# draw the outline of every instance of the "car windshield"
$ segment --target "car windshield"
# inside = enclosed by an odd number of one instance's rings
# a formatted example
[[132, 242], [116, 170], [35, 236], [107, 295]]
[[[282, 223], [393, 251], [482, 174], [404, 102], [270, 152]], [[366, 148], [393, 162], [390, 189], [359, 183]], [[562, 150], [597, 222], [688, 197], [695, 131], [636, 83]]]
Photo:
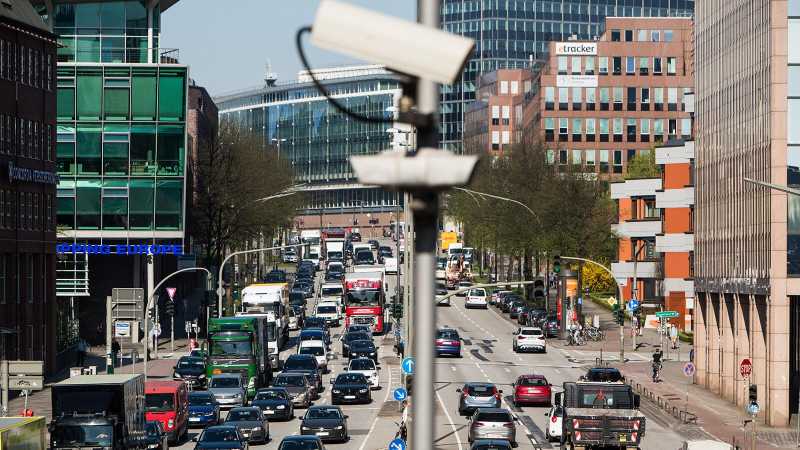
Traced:
[[324, 306], [318, 306], [317, 309], [317, 313], [320, 314], [327, 314], [336, 313], [338, 308], [334, 305], [326, 305]]
[[316, 361], [314, 358], [297, 358], [289, 357], [285, 362], [284, 366], [284, 370], [317, 370]]
[[174, 408], [174, 395], [169, 393], [162, 394], [145, 394], [145, 406], [147, 411], [152, 412], [159, 412], [172, 411]]
[[[303, 341], [318, 341], [323, 339], [323, 333], [321, 332], [316, 331], [314, 332], [302, 332], [300, 336], [300, 340]], [[306, 324], [308, 324], [308, 319], [306, 319]]]
[[522, 329], [520, 332], [521, 335], [528, 336], [541, 336], [542, 334], [541, 330], [537, 329]]
[[536, 378], [527, 377], [519, 379], [517, 384], [521, 386], [546, 386], [549, 384], [546, 379], [542, 378]]
[[496, 388], [494, 386], [486, 385], [474, 385], [472, 386], [468, 386], [466, 390], [467, 390], [468, 394], [472, 396], [482, 397], [491, 396], [496, 392]]
[[212, 394], [208, 393], [198, 392], [194, 392], [189, 394], [189, 404], [196, 406], [210, 406], [214, 404], [215, 400]]
[[185, 369], [201, 369], [204, 367], [204, 363], [202, 360], [186, 359], [181, 359], [178, 363], [178, 368]]
[[375, 349], [374, 345], [371, 341], [365, 340], [357, 340], [351, 342], [350, 347], [350, 351], [372, 351]]
[[212, 339], [211, 354], [212, 357], [240, 357], [244, 356], [249, 357], [253, 354], [251, 342], [246, 340], [238, 341], [223, 341]]
[[335, 384], [366, 384], [367, 380], [364, 376], [365, 375], [352, 373], [353, 374], [344, 373], [346, 374], [341, 374], [337, 376], [335, 380]]
[[370, 335], [371, 331], [367, 326], [359, 325], [352, 325], [347, 329], [348, 333], [366, 333]]
[[436, 338], [438, 339], [459, 340], [460, 338], [458, 334], [455, 330], [438, 330]]
[[622, 374], [618, 370], [612, 369], [590, 369], [587, 375], [587, 379], [590, 381], [611, 382], [615, 382], [623, 380]]
[[234, 410], [229, 412], [226, 421], [240, 421], [259, 420], [259, 416], [258, 412], [254, 409], [243, 409], [241, 410]]
[[275, 378], [274, 383], [273, 381], [274, 386], [285, 387], [301, 387], [306, 385], [304, 376], [299, 375], [297, 376], [279, 376]]
[[306, 328], [321, 328], [325, 326], [325, 320], [321, 318], [312, 317], [308, 317], [305, 321], [305, 324]]
[[371, 359], [356, 359], [350, 362], [349, 370], [375, 370], [375, 362]]
[[281, 391], [273, 390], [267, 391], [261, 391], [256, 394], [255, 400], [286, 400], [287, 396], [285, 392]]
[[278, 450], [321, 450], [320, 444], [316, 441], [306, 440], [301, 441], [285, 441], [280, 444]]
[[340, 295], [343, 293], [343, 289], [340, 287], [323, 287], [322, 290], [322, 296], [335, 296]]
[[199, 441], [202, 442], [211, 442], [234, 441], [239, 441], [239, 437], [235, 430], [230, 428], [222, 429], [215, 429], [211, 428], [204, 431]]
[[479, 421], [492, 422], [511, 422], [512, 420], [511, 415], [507, 412], [480, 412], [476, 415], [475, 420]]
[[237, 388], [241, 386], [239, 378], [233, 377], [215, 377], [217, 378], [212, 378], [210, 388]]
[[485, 296], [486, 294], [484, 289], [472, 289], [469, 291], [469, 295], [472, 296]]
[[322, 347], [314, 346], [307, 346], [300, 348], [300, 349], [298, 353], [301, 354], [305, 354], [317, 356], [323, 356], [325, 353], [323, 348]]
[[90, 446], [107, 447], [112, 447], [113, 427], [104, 425], [79, 425], [71, 426], [57, 425], [51, 437], [55, 445], [68, 447], [77, 446], [81, 444]]
[[513, 448], [508, 444], [477, 444], [472, 447], [471, 450], [507, 450]]
[[359, 252], [356, 256], [356, 262], [360, 264], [373, 264], [374, 262], [374, 257], [372, 253], [368, 251], [361, 251], [363, 252]]
[[382, 290], [378, 289], [357, 289], [355, 290], [348, 290], [346, 297], [346, 306], [379, 306], [381, 298]]
[[354, 333], [350, 333], [346, 334], [344, 338], [345, 342], [350, 343], [354, 341], [371, 339], [370, 338], [370, 336], [365, 333], [360, 332], [356, 332]]
[[335, 408], [313, 408], [308, 410], [306, 418], [317, 419], [339, 419], [343, 417], [339, 409]]

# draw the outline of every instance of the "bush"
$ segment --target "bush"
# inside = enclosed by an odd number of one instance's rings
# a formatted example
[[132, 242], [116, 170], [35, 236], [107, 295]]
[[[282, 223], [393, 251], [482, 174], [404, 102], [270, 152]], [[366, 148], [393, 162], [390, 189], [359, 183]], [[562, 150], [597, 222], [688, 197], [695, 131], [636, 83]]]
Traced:
[[582, 272], [582, 278], [583, 286], [589, 289], [590, 292], [613, 292], [616, 287], [616, 282], [608, 273], [592, 264], [584, 264]]

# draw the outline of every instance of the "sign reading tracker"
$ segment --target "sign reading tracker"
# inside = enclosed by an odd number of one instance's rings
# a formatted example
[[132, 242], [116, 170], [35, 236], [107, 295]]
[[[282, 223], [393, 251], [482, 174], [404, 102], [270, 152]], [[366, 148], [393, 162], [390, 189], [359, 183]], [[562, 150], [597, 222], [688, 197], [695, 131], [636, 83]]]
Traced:
[[748, 377], [751, 375], [752, 371], [752, 362], [747, 358], [746, 358], [741, 361], [740, 366], [740, 375], [744, 378]]
[[577, 42], [571, 41], [569, 42], [557, 42], [555, 45], [557, 55], [597, 55], [597, 43]]

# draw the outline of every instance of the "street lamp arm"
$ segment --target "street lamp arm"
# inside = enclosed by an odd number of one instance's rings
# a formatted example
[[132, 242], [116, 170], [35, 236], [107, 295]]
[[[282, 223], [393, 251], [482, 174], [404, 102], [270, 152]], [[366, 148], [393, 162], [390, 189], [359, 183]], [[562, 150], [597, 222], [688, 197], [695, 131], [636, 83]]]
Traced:
[[794, 195], [800, 196], [800, 189], [796, 189], [781, 185], [766, 182], [743, 177], [743, 181], [753, 184], [777, 190]]
[[530, 207], [519, 201], [509, 198], [481, 192], [459, 187], [454, 187], [452, 188], [458, 190], [472, 194], [476, 194], [482, 197], [487, 197], [499, 200], [510, 202], [518, 205], [524, 208], [535, 218], [539, 225], [543, 225], [540, 218]]

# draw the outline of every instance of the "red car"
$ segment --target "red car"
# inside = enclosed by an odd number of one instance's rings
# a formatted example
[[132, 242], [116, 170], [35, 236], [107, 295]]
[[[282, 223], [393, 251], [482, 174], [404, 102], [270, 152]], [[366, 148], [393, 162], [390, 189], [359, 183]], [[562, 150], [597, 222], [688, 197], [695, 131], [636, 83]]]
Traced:
[[511, 385], [514, 389], [514, 394], [513, 401], [515, 406], [519, 406], [525, 404], [538, 404], [547, 406], [551, 406], [551, 385], [543, 375], [537, 375], [531, 374], [529, 375], [522, 375]]

